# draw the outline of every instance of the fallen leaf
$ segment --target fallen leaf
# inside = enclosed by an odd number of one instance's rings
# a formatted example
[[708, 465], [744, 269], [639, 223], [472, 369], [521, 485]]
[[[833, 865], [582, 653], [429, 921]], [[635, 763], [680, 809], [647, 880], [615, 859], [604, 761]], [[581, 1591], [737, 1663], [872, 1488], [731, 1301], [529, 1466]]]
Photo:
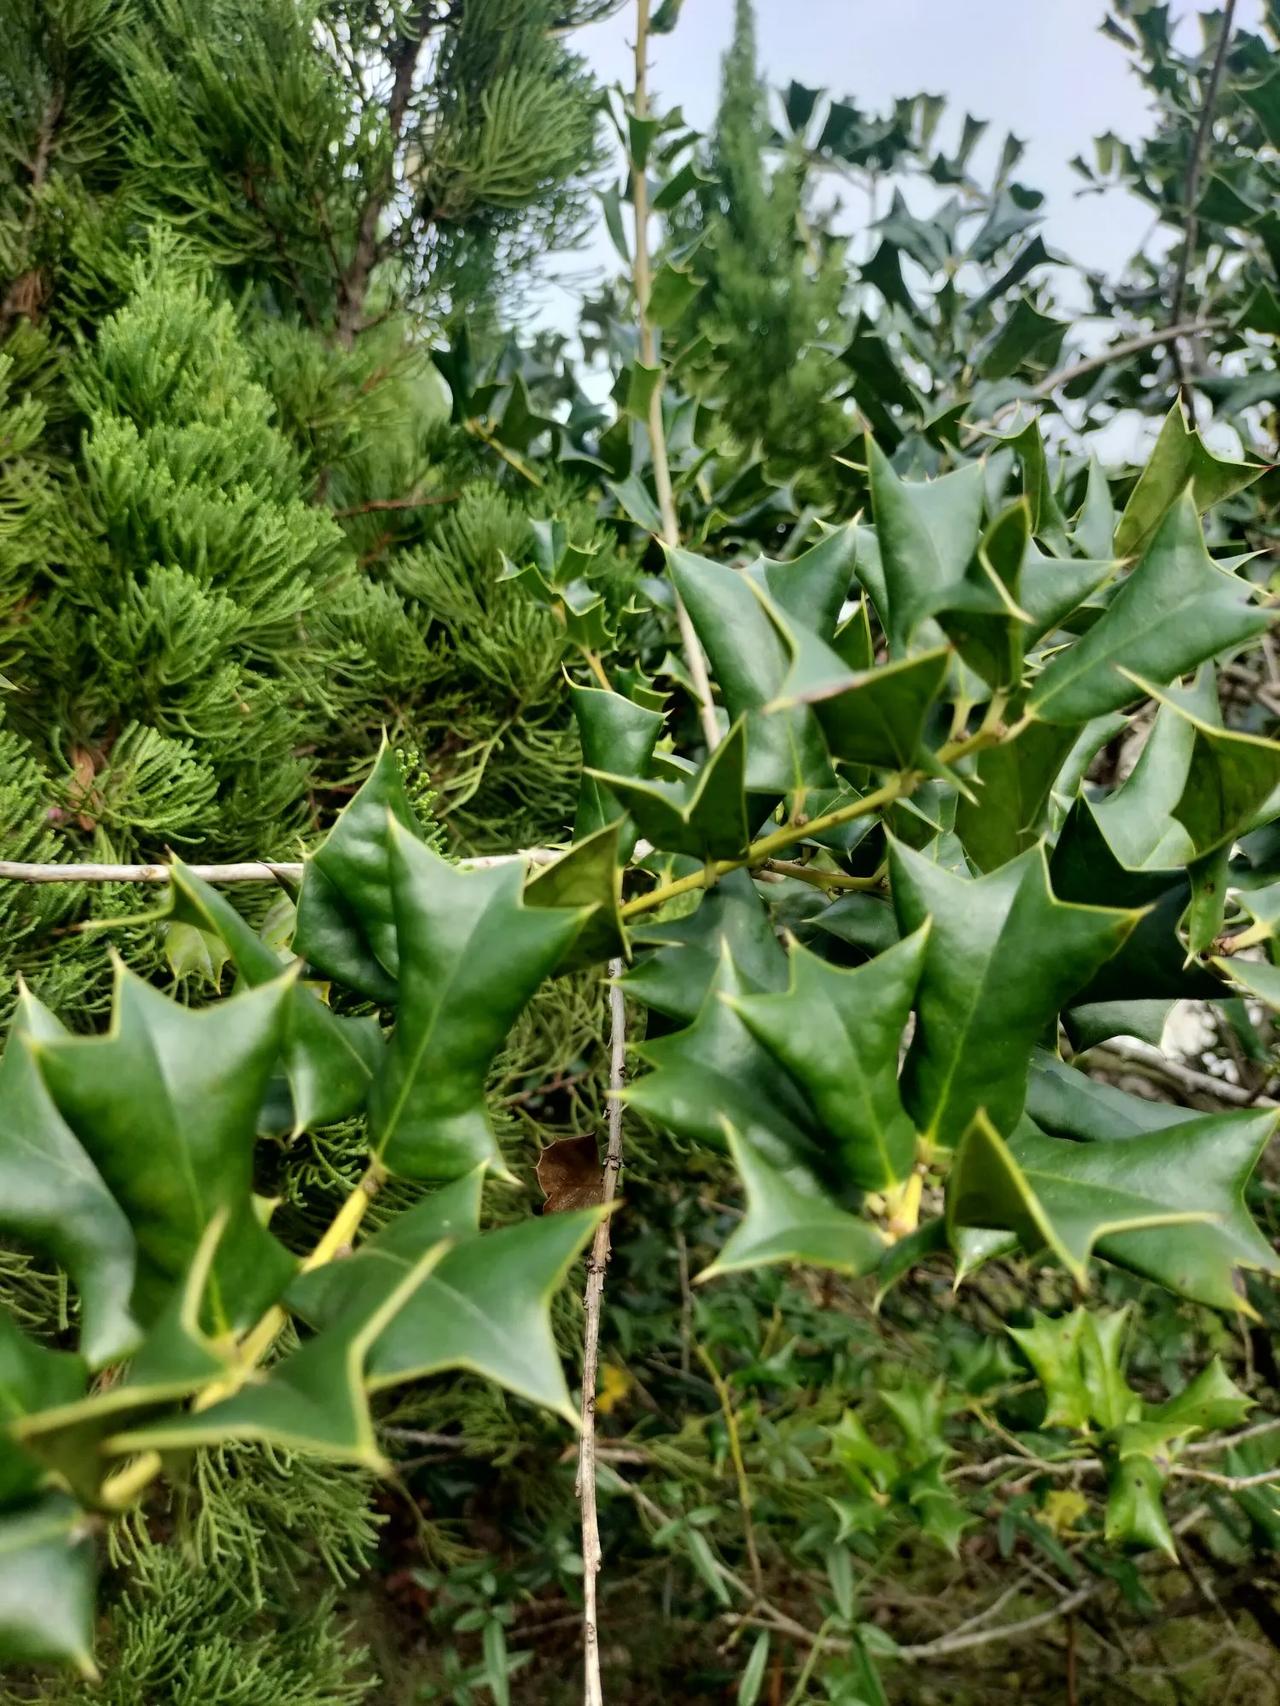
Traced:
[[553, 1213], [593, 1206], [603, 1201], [603, 1176], [595, 1133], [558, 1140], [542, 1150], [536, 1168], [536, 1177], [546, 1199], [544, 1212]]

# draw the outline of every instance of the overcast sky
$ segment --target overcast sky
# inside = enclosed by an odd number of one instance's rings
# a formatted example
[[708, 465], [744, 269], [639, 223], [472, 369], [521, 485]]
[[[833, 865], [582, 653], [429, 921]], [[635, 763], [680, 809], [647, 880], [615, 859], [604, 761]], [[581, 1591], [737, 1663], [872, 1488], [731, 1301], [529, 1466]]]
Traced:
[[[1029, 145], [1018, 175], [1047, 194], [1045, 240], [1088, 266], [1115, 271], [1142, 241], [1147, 217], [1141, 204], [1122, 196], [1080, 198], [1068, 161], [1075, 154], [1090, 155], [1092, 136], [1110, 129], [1123, 137], [1139, 137], [1149, 124], [1144, 99], [1121, 46], [1099, 34], [1105, 0], [756, 0], [761, 70], [770, 85], [783, 88], [792, 79], [850, 97], [863, 108], [882, 110], [894, 97], [924, 90], [947, 95], [950, 110], [938, 135], [949, 145], [965, 110], [991, 121], [985, 146], [994, 151], [1009, 129]], [[663, 107], [681, 105], [691, 123], [703, 128], [715, 113], [722, 56], [732, 30], [733, 0], [685, 0], [678, 28], [672, 36], [655, 38], [651, 74], [653, 93]], [[630, 84], [634, 11], [627, 5], [618, 15], [576, 33], [575, 43], [604, 82]], [[571, 301], [567, 292], [551, 291], [542, 317], [570, 329]], [[611, 267], [612, 252], [604, 241], [574, 263], [574, 270]], [[1195, 30], [1195, 14], [1206, 7], [1191, 0], [1173, 0], [1173, 12], [1183, 29]], [[1252, 27], [1261, 14], [1262, 0], [1238, 0], [1237, 27]]]

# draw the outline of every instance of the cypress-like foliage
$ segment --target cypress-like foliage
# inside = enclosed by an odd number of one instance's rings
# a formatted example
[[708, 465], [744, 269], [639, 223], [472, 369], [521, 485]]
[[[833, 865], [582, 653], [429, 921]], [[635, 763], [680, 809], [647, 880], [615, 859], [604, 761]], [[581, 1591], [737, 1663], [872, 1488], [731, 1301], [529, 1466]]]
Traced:
[[758, 66], [753, 0], [736, 0], [734, 37], [723, 61], [720, 103], [706, 164], [715, 181], [700, 198], [696, 219], [706, 238], [697, 253], [697, 272], [708, 280], [699, 312], [714, 347], [714, 388], [722, 421], [745, 451], [759, 445], [770, 471], [780, 478], [799, 480], [802, 497], [818, 498], [831, 489], [830, 460], [852, 437], [851, 419], [835, 398], [846, 275], [843, 245], [813, 212], [807, 161], [795, 141], [779, 155]]

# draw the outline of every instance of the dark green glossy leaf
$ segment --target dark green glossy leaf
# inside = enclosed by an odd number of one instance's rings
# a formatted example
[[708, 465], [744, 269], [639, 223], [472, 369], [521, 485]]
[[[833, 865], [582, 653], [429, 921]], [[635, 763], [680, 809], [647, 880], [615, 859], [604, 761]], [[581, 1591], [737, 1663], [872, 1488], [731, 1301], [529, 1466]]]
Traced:
[[398, 950], [388, 862], [387, 813], [413, 835], [421, 834], [393, 751], [384, 743], [370, 776], [341, 813], [321, 848], [308, 860], [299, 897], [294, 950], [332, 980], [382, 1003], [395, 1000]]
[[479, 1169], [398, 1215], [345, 1262], [327, 1264], [298, 1277], [287, 1295], [290, 1306], [322, 1333], [363, 1293], [379, 1294], [391, 1270], [407, 1270], [421, 1250], [447, 1239], [450, 1245], [439, 1262], [372, 1343], [365, 1360], [365, 1383], [371, 1392], [450, 1369], [464, 1368], [574, 1422], [577, 1418], [564, 1378], [549, 1315], [550, 1301], [605, 1212], [601, 1207], [549, 1214], [480, 1234], [479, 1216], [482, 1173]]
[[978, 753], [968, 782], [974, 798], [962, 796], [957, 800], [955, 829], [967, 853], [981, 871], [991, 871], [1022, 854], [1045, 833], [1051, 790], [1067, 758], [1073, 739], [1072, 730], [1031, 722], [1021, 728], [1016, 737]]
[[293, 1260], [263, 1226], [253, 1194], [253, 1152], [258, 1112], [279, 1051], [286, 1005], [295, 979], [288, 975], [197, 1012], [180, 1007], [119, 966], [111, 1030], [101, 1037], [39, 1036], [30, 1043], [52, 1096], [131, 1224], [139, 1254], [132, 1306], [138, 1321], [149, 1327], [183, 1282], [208, 1227], [222, 1214], [226, 1216], [207, 1295], [210, 1324], [217, 1333], [247, 1328], [276, 1299], [293, 1269]]
[[1280, 1262], [1253, 1223], [1243, 1203], [1243, 1189], [1276, 1123], [1272, 1113], [1241, 1112], [1200, 1118], [1120, 1143], [1074, 1143], [1026, 1131], [1007, 1145], [984, 1115], [977, 1116], [957, 1155], [948, 1186], [949, 1225], [1013, 1230], [1028, 1251], [1049, 1249], [1084, 1287], [1089, 1257], [1094, 1253], [1154, 1280], [1179, 1294], [1221, 1309], [1248, 1309], [1236, 1279], [1240, 1267], [1280, 1272]]
[[582, 929], [554, 967], [557, 974], [630, 955], [620, 914], [621, 882], [619, 855], [624, 823], [618, 819], [577, 842], [553, 862], [536, 870], [524, 890], [525, 906], [577, 910], [591, 908]]
[[693, 778], [686, 781], [641, 780], [595, 771], [587, 772], [615, 794], [633, 818], [641, 834], [661, 851], [686, 854], [699, 859], [738, 859], [745, 854], [749, 838], [745, 786], [746, 742], [744, 724], [739, 720]]
[[386, 1466], [376, 1439], [366, 1391], [366, 1362], [374, 1342], [401, 1310], [409, 1304], [449, 1248], [442, 1242], [417, 1251], [411, 1259], [382, 1260], [377, 1283], [353, 1288], [328, 1326], [271, 1368], [258, 1382], [204, 1409], [130, 1428], [114, 1436], [108, 1447], [119, 1453], [221, 1444], [227, 1441], [254, 1441], [383, 1470]]
[[84, 1512], [71, 1500], [59, 1493], [50, 1493], [0, 1517], [0, 1662], [9, 1665], [55, 1662], [73, 1665], [87, 1682], [96, 1682], [98, 1674], [92, 1655], [96, 1569], [93, 1544]]
[[1252, 602], [1248, 584], [1216, 565], [1205, 549], [1196, 507], [1188, 491], [1172, 506], [1151, 539], [1140, 562], [1122, 584], [1104, 614], [1084, 635], [1049, 663], [1031, 691], [1027, 710], [1041, 721], [1074, 724], [1133, 702], [1143, 694], [1133, 676], [1163, 685], [1197, 668], [1201, 663], [1266, 630], [1271, 617]]
[[748, 993], [725, 949], [717, 973], [695, 1022], [680, 1032], [641, 1044], [635, 1052], [653, 1070], [630, 1081], [622, 1094], [625, 1101], [681, 1137], [723, 1148], [726, 1121], [774, 1168], [784, 1171], [798, 1162], [813, 1168], [824, 1152], [820, 1126], [799, 1090], [721, 996], [739, 997]]
[[375, 1153], [391, 1171], [411, 1178], [449, 1180], [483, 1162], [501, 1169], [501, 1157], [483, 1099], [488, 1068], [522, 1008], [572, 943], [590, 914], [585, 910], [528, 906], [522, 903], [523, 869], [518, 861], [466, 873], [447, 864], [388, 815], [390, 832], [388, 864], [399, 947], [400, 999], [397, 1025], [370, 1098], [370, 1134]]
[[627, 994], [660, 1013], [689, 1025], [697, 1017], [727, 947], [742, 987], [749, 992], [784, 989], [788, 975], [788, 963], [758, 889], [745, 869], [728, 873], [703, 894], [695, 911], [684, 918], [641, 923], [633, 938], [658, 950], [642, 956], [622, 980]]
[[928, 714], [945, 684], [951, 653], [945, 647], [856, 675], [845, 670], [834, 653], [812, 646], [800, 654], [777, 703], [778, 708], [811, 705], [831, 756], [839, 761], [887, 769], [907, 769], [919, 755]]
[[747, 1194], [747, 1212], [715, 1261], [697, 1277], [702, 1282], [730, 1272], [781, 1263], [799, 1263], [856, 1275], [874, 1271], [885, 1251], [884, 1239], [864, 1220], [842, 1210], [809, 1182], [798, 1179], [796, 1170], [781, 1171], [770, 1165], [754, 1146], [726, 1120], [726, 1140]]
[[1234, 462], [1214, 456], [1186, 420], [1181, 401], [1176, 401], [1165, 418], [1159, 438], [1129, 498], [1115, 534], [1115, 551], [1122, 556], [1134, 556], [1143, 550], [1190, 487], [1190, 504], [1199, 514], [1258, 479], [1265, 469], [1262, 464]]
[[[296, 982], [286, 998], [282, 1042], [283, 1085], [277, 1118], [269, 1117], [274, 1105], [269, 1098], [262, 1130], [299, 1132], [310, 1126], [328, 1124], [347, 1117], [363, 1105], [382, 1052], [382, 1033], [374, 1019], [345, 1019], [333, 1014], [312, 988]], [[171, 902], [175, 916], [225, 943], [244, 987], [257, 987], [281, 976], [281, 963], [272, 948], [259, 937], [224, 898], [175, 859], [170, 880]]]
[[851, 970], [835, 967], [799, 945], [791, 952], [791, 983], [786, 993], [733, 998], [730, 1003], [754, 1035], [804, 1090], [833, 1146], [827, 1160], [853, 1187], [879, 1191], [906, 1178], [915, 1161], [915, 1126], [902, 1104], [898, 1086], [899, 1050], [925, 955], [928, 924], [863, 967]]
[[[663, 715], [615, 692], [592, 688], [572, 687], [570, 695], [582, 746], [584, 770], [574, 828], [574, 842], [582, 841], [625, 814], [622, 804], [591, 774], [593, 770], [633, 777], [647, 776], [654, 748], [663, 726]], [[619, 856], [629, 856], [635, 833], [628, 831]]]
[[49, 1254], [65, 1269], [80, 1295], [82, 1312], [81, 1351], [93, 1369], [127, 1354], [136, 1344], [140, 1333], [130, 1309], [135, 1267], [135, 1241], [129, 1222], [84, 1148], [60, 1114], [37, 1067], [30, 1043], [37, 1038], [54, 1039], [63, 1034], [56, 1022], [25, 993], [19, 1001], [14, 1030], [0, 1065], [0, 1229]]
[[677, 549], [667, 552], [671, 575], [707, 653], [731, 719], [745, 718], [748, 750], [747, 785], [752, 791], [785, 793], [830, 786], [834, 780], [820, 730], [812, 714], [796, 706], [763, 713], [780, 694], [792, 666], [796, 624], [821, 642], [832, 638], [852, 573], [855, 532], [850, 526], [790, 563], [761, 561], [742, 572]]
[[900, 928], [905, 934], [932, 920], [917, 1002], [917, 1027], [904, 1067], [903, 1098], [928, 1142], [957, 1145], [979, 1108], [1012, 1127], [1022, 1110], [1031, 1050], [1067, 1000], [1123, 942], [1137, 919], [1131, 911], [1067, 904], [1053, 895], [1043, 851], [1038, 847], [974, 882], [955, 877], [895, 840], [890, 862], [894, 904]]
[[868, 438], [867, 451], [877, 538], [888, 605], [888, 631], [893, 655], [902, 658], [919, 626], [940, 607], [964, 575], [978, 544], [983, 498], [983, 472], [975, 463], [929, 483], [902, 482], [880, 450]]

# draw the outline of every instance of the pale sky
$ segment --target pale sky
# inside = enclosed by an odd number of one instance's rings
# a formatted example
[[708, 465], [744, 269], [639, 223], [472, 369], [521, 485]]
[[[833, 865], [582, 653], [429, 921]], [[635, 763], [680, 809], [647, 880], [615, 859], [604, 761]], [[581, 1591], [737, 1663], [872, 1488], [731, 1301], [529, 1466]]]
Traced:
[[[1099, 34], [1105, 0], [755, 0], [761, 70], [772, 87], [785, 87], [790, 80], [828, 89], [868, 110], [883, 110], [894, 97], [924, 90], [949, 98], [938, 139], [950, 146], [965, 110], [991, 121], [983, 146], [992, 156], [1009, 129], [1029, 144], [1017, 174], [1047, 194], [1045, 241], [1089, 266], [1116, 271], [1141, 242], [1150, 218], [1142, 204], [1122, 195], [1080, 198], [1068, 160], [1078, 152], [1090, 156], [1093, 135], [1109, 130], [1129, 139], [1142, 135], [1149, 124], [1144, 98], [1122, 47]], [[679, 104], [696, 127], [709, 125], [717, 103], [721, 58], [732, 31], [733, 0], [686, 0], [676, 32], [653, 40], [651, 83], [655, 99], [665, 109]], [[630, 5], [613, 17], [575, 33], [574, 42], [604, 82], [630, 84], [634, 11]], [[550, 289], [539, 319], [571, 329], [573, 293]], [[575, 274], [613, 270], [613, 252], [606, 238], [570, 263]], [[1173, 14], [1183, 29], [1193, 30], [1204, 0], [1173, 0]], [[1262, 13], [1262, 0], [1238, 0], [1237, 27], [1252, 28]], [[981, 152], [974, 164], [989, 164]]]

